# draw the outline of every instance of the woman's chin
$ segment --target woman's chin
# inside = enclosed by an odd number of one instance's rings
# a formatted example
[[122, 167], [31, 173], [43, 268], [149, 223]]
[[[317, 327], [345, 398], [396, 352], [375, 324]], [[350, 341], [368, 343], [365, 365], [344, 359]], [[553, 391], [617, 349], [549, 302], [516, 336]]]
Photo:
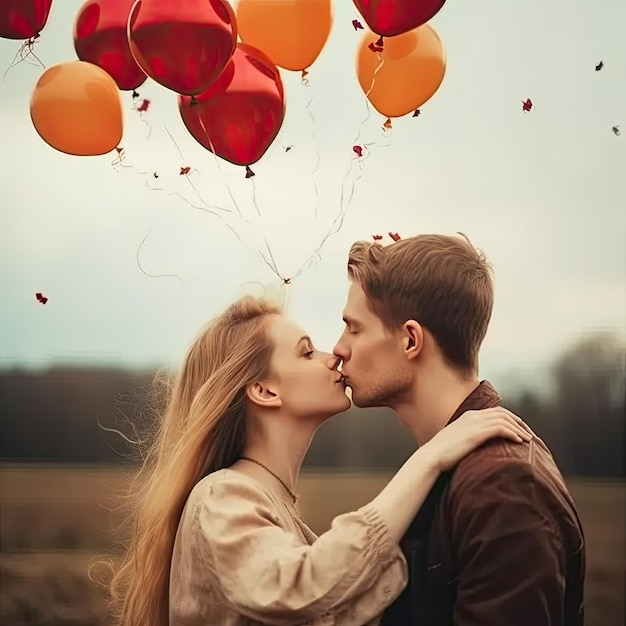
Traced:
[[342, 413], [350, 409], [352, 405], [351, 394], [346, 393], [345, 398], [341, 403], [343, 407], [336, 413]]
[[340, 402], [336, 402], [330, 411], [322, 418], [321, 423], [323, 423], [328, 420], [347, 411], [351, 408], [352, 404], [351, 399], [347, 395]]

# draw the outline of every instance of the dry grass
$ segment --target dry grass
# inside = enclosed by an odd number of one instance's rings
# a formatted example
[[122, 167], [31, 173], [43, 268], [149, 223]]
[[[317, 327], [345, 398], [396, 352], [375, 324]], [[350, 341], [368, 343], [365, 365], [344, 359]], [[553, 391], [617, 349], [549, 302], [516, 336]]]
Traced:
[[[87, 569], [94, 556], [106, 553], [112, 542], [111, 529], [120, 522], [119, 515], [108, 510], [116, 493], [122, 489], [126, 475], [121, 469], [48, 467], [20, 468], [2, 467], [0, 471], [0, 502], [2, 509], [0, 524], [1, 562], [0, 623], [16, 626], [106, 626], [103, 594], [87, 580]], [[587, 626], [622, 626], [626, 608], [624, 599], [626, 550], [626, 483], [601, 483], [570, 480], [570, 488], [578, 505], [587, 536], [588, 573], [587, 578]], [[324, 532], [335, 515], [356, 508], [369, 500], [388, 480], [390, 473], [372, 473], [338, 474], [329, 472], [303, 475], [299, 486], [302, 515], [316, 532]]]

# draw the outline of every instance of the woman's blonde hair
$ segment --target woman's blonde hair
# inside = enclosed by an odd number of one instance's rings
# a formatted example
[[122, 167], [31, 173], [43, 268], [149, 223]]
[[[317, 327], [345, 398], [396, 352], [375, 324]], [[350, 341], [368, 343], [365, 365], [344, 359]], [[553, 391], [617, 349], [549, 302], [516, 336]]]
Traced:
[[267, 298], [246, 296], [238, 300], [211, 322], [192, 344], [172, 390], [166, 409], [144, 458], [144, 463], [132, 481], [128, 500], [131, 535], [121, 562], [113, 566], [113, 576], [109, 584], [110, 608], [115, 626], [167, 626], [169, 618], [169, 584], [171, 560], [176, 533], [182, 512], [191, 490], [203, 476], [231, 465], [241, 456], [245, 438], [245, 388], [256, 380], [266, 378], [270, 373], [273, 346], [266, 322], [269, 315], [282, 313], [282, 308]]

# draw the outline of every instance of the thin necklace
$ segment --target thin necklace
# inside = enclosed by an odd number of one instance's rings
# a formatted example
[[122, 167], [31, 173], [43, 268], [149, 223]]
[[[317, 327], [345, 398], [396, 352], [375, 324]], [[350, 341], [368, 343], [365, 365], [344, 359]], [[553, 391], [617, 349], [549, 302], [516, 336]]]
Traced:
[[249, 457], [242, 456], [240, 460], [246, 460], [255, 464], [259, 466], [265, 470], [278, 480], [284, 488], [287, 491], [293, 502], [295, 504], [297, 500], [297, 496], [292, 492], [286, 484], [279, 476], [266, 466], [258, 461]]

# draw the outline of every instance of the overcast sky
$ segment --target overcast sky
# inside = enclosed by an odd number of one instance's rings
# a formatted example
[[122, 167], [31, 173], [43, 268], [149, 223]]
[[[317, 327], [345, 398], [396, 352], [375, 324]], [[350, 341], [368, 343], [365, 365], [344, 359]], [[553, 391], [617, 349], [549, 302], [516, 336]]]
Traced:
[[[0, 351], [3, 367], [71, 362], [112, 363], [128, 366], [176, 365], [203, 323], [255, 283], [280, 284], [256, 251], [265, 233], [282, 276], [293, 276], [316, 248], [340, 210], [340, 188], [353, 195], [341, 231], [323, 246], [321, 258], [286, 287], [291, 315], [309, 331], [320, 347], [330, 348], [339, 333], [346, 289], [345, 258], [351, 241], [391, 230], [406, 236], [423, 232], [464, 232], [487, 253], [495, 268], [497, 295], [495, 314], [482, 356], [482, 374], [495, 380], [536, 373], [575, 336], [602, 327], [624, 332], [626, 312], [626, 37], [626, 3], [621, 0], [553, 0], [449, 2], [431, 22], [446, 46], [448, 63], [444, 83], [418, 118], [398, 119], [386, 137], [380, 128], [384, 119], [373, 110], [366, 124], [367, 107], [355, 75], [355, 53], [361, 33], [353, 30], [350, 21], [357, 16], [350, 0], [337, 0], [332, 38], [310, 71], [310, 87], [301, 86], [300, 75], [283, 71], [287, 101], [287, 118], [273, 147], [253, 168], [257, 176], [246, 181], [243, 169], [216, 160], [189, 135], [179, 119], [175, 94], [149, 81], [138, 90], [152, 105], [142, 119], [133, 109], [131, 94], [124, 92], [126, 169], [114, 170], [111, 156], [83, 158], [60, 154], [41, 141], [29, 118], [29, 96], [42, 69], [23, 63], [11, 69], [0, 84], [1, 209], [0, 214]], [[56, 0], [35, 52], [46, 66], [75, 59], [71, 27], [81, 2]], [[228, 188], [250, 225], [229, 214], [225, 217], [244, 242], [240, 244], [223, 221], [190, 205], [234, 209]], [[0, 39], [0, 71], [9, 66], [20, 43]], [[373, 142], [360, 167], [353, 161], [352, 144]], [[181, 166], [192, 167], [190, 179], [201, 197], [179, 172]], [[177, 277], [148, 278], [140, 271], [135, 256], [138, 251], [142, 268], [150, 274]], [[521, 104], [531, 97], [535, 109], [524, 114]], [[35, 291], [50, 298], [45, 306], [35, 301]], [[621, 137], [610, 129], [621, 124]], [[605, 68], [593, 71], [601, 59]]]

